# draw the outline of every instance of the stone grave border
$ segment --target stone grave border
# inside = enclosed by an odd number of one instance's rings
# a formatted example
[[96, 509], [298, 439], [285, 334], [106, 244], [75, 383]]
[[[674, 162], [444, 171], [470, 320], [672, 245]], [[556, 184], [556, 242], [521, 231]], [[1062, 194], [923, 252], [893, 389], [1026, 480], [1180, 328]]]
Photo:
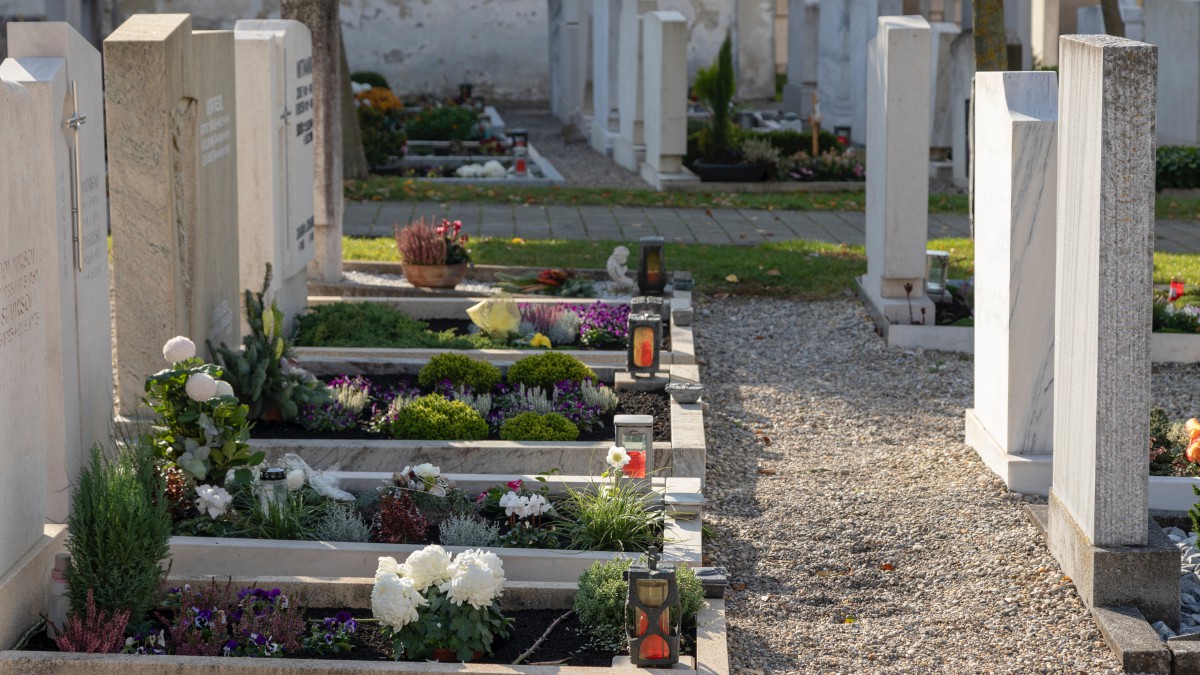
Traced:
[[[494, 664], [417, 662], [369, 662], [316, 659], [312, 660], [271, 660], [243, 657], [205, 657], [62, 653], [0, 650], [0, 673], [72, 674], [86, 670], [94, 675], [155, 675], [167, 671], [180, 675], [207, 675], [211, 673], [261, 673], [265, 670], [334, 675], [355, 675], [366, 671], [416, 675], [430, 673], [469, 673], [475, 675], [593, 675], [597, 673], [637, 673], [645, 671], [626, 665], [609, 668], [572, 666], [542, 666]], [[369, 608], [373, 580], [368, 578], [316, 578], [265, 576], [253, 578], [234, 577], [235, 584], [277, 588], [311, 606], [329, 605], [360, 609]], [[675, 668], [714, 675], [726, 675], [730, 672], [723, 591], [706, 587], [706, 601], [697, 616], [696, 668], [681, 665]], [[506, 613], [526, 609], [568, 609], [577, 591], [576, 583], [510, 582], [506, 586], [502, 604]], [[172, 575], [168, 583], [207, 583], [213, 576], [192, 577]]]
[[680, 181], [663, 181], [661, 191], [694, 193], [699, 192], [747, 193], [809, 193], [846, 192], [861, 193], [866, 191], [866, 181], [763, 181], [750, 183], [728, 182]]
[[[463, 185], [515, 185], [523, 187], [546, 187], [564, 185], [566, 180], [547, 158], [539, 153], [534, 146], [528, 145], [528, 162], [541, 171], [543, 177], [512, 178], [447, 178], [443, 177], [431, 178], [416, 176], [408, 179], [418, 182]], [[417, 168], [429, 165], [464, 162], [469, 163], [481, 163], [500, 158], [496, 156], [472, 155], [462, 156], [406, 156], [383, 168], [392, 169]], [[421, 141], [409, 141], [410, 146], [435, 146], [443, 142]]]
[[[171, 539], [172, 572], [185, 575], [202, 574], [244, 576], [270, 575], [314, 577], [343, 576], [373, 577], [376, 559], [381, 556], [392, 556], [400, 561], [425, 545], [277, 540], [176, 536]], [[684, 561], [694, 567], [702, 565], [702, 514], [704, 502], [698, 478], [654, 478], [656, 487], [665, 491], [665, 501], [668, 513], [664, 535], [664, 559], [669, 562]], [[619, 552], [488, 547], [503, 559], [508, 579], [516, 581], [574, 582], [591, 564], [622, 556]], [[446, 474], [459, 487], [472, 494], [519, 477], [528, 485], [538, 485], [534, 474]], [[369, 490], [391, 479], [391, 472], [333, 472], [343, 489], [358, 491]], [[599, 476], [547, 476], [551, 495], [563, 495], [567, 486], [579, 490], [604, 481]], [[453, 553], [476, 547], [446, 547]]]
[[[364, 284], [345, 281], [333, 282], [310, 280], [307, 285], [310, 297], [340, 296], [397, 297], [476, 297], [476, 293], [454, 289], [408, 288], [373, 284]], [[543, 267], [504, 266], [494, 265], [470, 265], [464, 280], [478, 282], [495, 282], [497, 272], [522, 276], [533, 276], [545, 270]], [[343, 262], [343, 271], [350, 271], [401, 276], [404, 268], [400, 262], [355, 261], [348, 260]], [[626, 301], [620, 298], [566, 298], [536, 294], [511, 294], [522, 302], [553, 301], [568, 301], [572, 304], [583, 304], [598, 301], [614, 304]], [[605, 270], [593, 269], [573, 269], [576, 276], [596, 281], [606, 281], [610, 278]], [[669, 292], [666, 297], [673, 297]]]

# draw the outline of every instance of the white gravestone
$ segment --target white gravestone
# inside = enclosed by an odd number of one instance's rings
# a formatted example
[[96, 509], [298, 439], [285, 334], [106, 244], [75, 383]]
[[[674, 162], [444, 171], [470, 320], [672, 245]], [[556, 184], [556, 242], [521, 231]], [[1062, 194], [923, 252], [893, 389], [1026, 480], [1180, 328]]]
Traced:
[[105, 83], [116, 315], [118, 409], [124, 415], [137, 414], [146, 376], [165, 368], [161, 346], [174, 335], [187, 335], [202, 346], [206, 340], [233, 345], [239, 342], [240, 287], [237, 236], [238, 229], [234, 45], [232, 31], [192, 31], [189, 15], [135, 14], [105, 40]]
[[[61, 523], [67, 519], [71, 487], [93, 444], [106, 445], [111, 434], [113, 374], [107, 236], [108, 224], [101, 58], [99, 52], [68, 24], [61, 22], [9, 23], [9, 60], [0, 66], [0, 73], [7, 79], [20, 81], [35, 96], [40, 122], [35, 141], [54, 158], [41, 180], [55, 187], [55, 229], [42, 231], [57, 254], [57, 273], [45, 277], [51, 298], [57, 298], [59, 311], [46, 314], [52, 380], [61, 383], [52, 389], [47, 466], [47, 519]], [[57, 81], [60, 74], [65, 84], [60, 92]]]
[[951, 46], [961, 32], [957, 24], [943, 22], [931, 23], [932, 37], [930, 70], [931, 130], [930, 142], [932, 148], [949, 149], [952, 145], [952, 131], [953, 99], [951, 94], [955, 74], [951, 56]]
[[660, 188], [664, 181], [693, 181], [697, 178], [682, 165], [683, 158], [686, 153], [687, 136], [687, 21], [683, 15], [674, 11], [658, 11], [646, 14], [643, 20], [644, 109], [645, 117], [646, 159], [641, 166], [641, 175], [650, 184]]
[[1010, 35], [1014, 34], [1019, 38], [1021, 45], [1021, 68], [1027, 70], [1031, 68], [1031, 58], [1032, 0], [1006, 0], [1004, 4], [1005, 24], [1006, 30]]
[[620, 16], [618, 90], [618, 104], [619, 132], [613, 143], [613, 159], [618, 165], [635, 172], [645, 157], [643, 78], [642, 18], [646, 13], [657, 9], [658, 0], [622, 0]]
[[307, 306], [307, 263], [312, 259], [314, 238], [313, 165], [314, 152], [311, 33], [301, 22], [286, 20], [245, 20], [236, 22], [234, 34], [238, 72], [237, 83], [240, 286], [244, 289], [260, 289], [267, 262], [272, 265], [273, 275], [269, 295], [285, 315], [285, 329], [290, 331]]
[[787, 80], [783, 92], [783, 110], [796, 113], [805, 120], [812, 114], [812, 95], [817, 89], [819, 42], [819, 24], [820, 6], [818, 0], [789, 0], [787, 32]]
[[975, 72], [975, 60], [973, 30], [965, 30], [951, 44], [949, 71], [945, 73], [949, 92], [948, 103], [950, 110], [950, 142], [953, 178], [955, 185], [965, 188], [969, 183], [969, 148], [968, 137], [972, 83]]
[[620, 0], [593, 0], [592, 24], [593, 112], [592, 125], [589, 131], [590, 144], [595, 151], [610, 155], [617, 130], [618, 113], [617, 109], [619, 56], [619, 33], [621, 4]]
[[1151, 404], [1150, 367], [1152, 260], [1154, 247], [1155, 87], [1158, 62], [1155, 46], [1106, 35], [1073, 35], [1060, 38], [1060, 51], [1054, 384], [1054, 461], [1046, 524], [1048, 546], [1089, 607], [1135, 605], [1150, 622], [1178, 623], [1180, 600], [1179, 553], [1148, 516], [1148, 441]]
[[1051, 480], [1054, 349], [1056, 142], [1058, 91], [1055, 72], [988, 72], [977, 74], [975, 81], [976, 141], [975, 240], [974, 353], [987, 357], [974, 359], [974, 408], [966, 410], [966, 441], [1014, 492], [1046, 494]]
[[1196, 0], [1145, 0], [1145, 25], [1146, 41], [1159, 47], [1160, 61], [1171, 65], [1159, 70], [1157, 123], [1159, 144], [1200, 145], [1200, 46], [1200, 3]]
[[871, 45], [867, 101], [870, 112], [867, 125], [866, 248], [869, 269], [859, 283], [874, 314], [892, 324], [934, 323], [933, 305], [924, 291], [928, 218], [928, 183], [930, 94], [929, 67], [932, 34], [928, 22], [920, 16], [880, 17], [878, 35]]
[[1033, 0], [1031, 8], [1031, 37], [1030, 45], [1031, 59], [1037, 59], [1046, 67], [1058, 66], [1058, 48], [1060, 4], [1059, 0]]
[[902, 0], [820, 0], [819, 30], [818, 92], [823, 120], [821, 127], [832, 130], [838, 126], [850, 125], [852, 142], [866, 143], [868, 109], [866, 94], [870, 76], [868, 72], [868, 46], [876, 36], [878, 17], [902, 14]]
[[[4, 371], [5, 385], [0, 387], [0, 426], [5, 432], [0, 449], [0, 577], [13, 570], [14, 564], [34, 546], [43, 533], [46, 492], [46, 456], [50, 445], [45, 433], [50, 413], [49, 395], [59, 384], [51, 379], [49, 339], [46, 330], [50, 315], [59, 312], [55, 300], [50, 295], [50, 278], [57, 273], [57, 252], [44, 233], [55, 231], [54, 212], [57, 186], [43, 179], [52, 168], [52, 156], [37, 141], [36, 132], [43, 124], [33, 97], [19, 84], [0, 79], [0, 148], [4, 148], [4, 159], [0, 166], [0, 247], [0, 364]], [[65, 92], [65, 72], [57, 72], [57, 85]]]

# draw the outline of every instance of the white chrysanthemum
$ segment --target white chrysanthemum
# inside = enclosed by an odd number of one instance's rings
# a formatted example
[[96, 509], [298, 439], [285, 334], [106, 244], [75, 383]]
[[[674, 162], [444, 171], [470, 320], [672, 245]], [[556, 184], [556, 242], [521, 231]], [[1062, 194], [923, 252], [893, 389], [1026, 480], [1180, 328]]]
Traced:
[[303, 488], [306, 482], [305, 472], [300, 469], [295, 469], [287, 473], [286, 482], [288, 491], [293, 492], [297, 491]]
[[550, 509], [550, 505], [548, 502], [542, 495], [534, 494], [529, 497], [529, 509], [530, 515], [538, 516], [547, 513]]
[[234, 392], [232, 386], [227, 382], [219, 379], [216, 384], [216, 396], [234, 396]]
[[623, 447], [617, 446], [612, 446], [609, 450], [606, 459], [610, 466], [618, 470], [623, 468], [630, 461], [630, 457], [628, 453]]
[[402, 569], [401, 576], [407, 577], [413, 581], [418, 592], [422, 592], [430, 586], [439, 584], [451, 578], [451, 558], [448, 552], [439, 545], [430, 545], [409, 555]]
[[185, 385], [186, 392], [191, 399], [197, 402], [204, 402], [212, 398], [216, 395], [217, 387], [217, 383], [215, 379], [209, 375], [204, 373], [195, 373], [189, 377]]
[[378, 578], [382, 575], [392, 574], [393, 575], [400, 575], [403, 570], [403, 566], [398, 563], [394, 557], [379, 557], [377, 569], [375, 576]]
[[164, 345], [162, 351], [165, 360], [172, 364], [189, 359], [195, 356], [196, 352], [196, 347], [193, 341], [186, 337], [182, 336], [176, 336], [167, 341]]
[[434, 466], [430, 463], [423, 463], [412, 468], [412, 472], [418, 477], [424, 479], [432, 478], [436, 479], [440, 474], [440, 467]]
[[468, 604], [477, 609], [482, 609], [490, 606], [497, 596], [500, 589], [500, 584], [489, 569], [478, 559], [469, 557], [458, 561], [452, 566], [452, 576], [450, 580], [440, 585], [439, 589], [447, 594], [447, 598], [456, 605]]
[[234, 498], [223, 488], [210, 485], [197, 485], [196, 490], [197, 495], [196, 508], [202, 513], [207, 513], [213, 520], [225, 514], [228, 505]]
[[383, 624], [397, 630], [419, 619], [418, 608], [428, 604], [426, 600], [416, 589], [412, 580], [391, 574], [380, 574], [376, 579], [371, 596], [371, 613]]
[[503, 566], [502, 559], [496, 554], [490, 551], [479, 549], [471, 549], [458, 554], [455, 559], [456, 563], [469, 559], [474, 560], [480, 564], [488, 570], [499, 585], [497, 593], [502, 592], [506, 577]]

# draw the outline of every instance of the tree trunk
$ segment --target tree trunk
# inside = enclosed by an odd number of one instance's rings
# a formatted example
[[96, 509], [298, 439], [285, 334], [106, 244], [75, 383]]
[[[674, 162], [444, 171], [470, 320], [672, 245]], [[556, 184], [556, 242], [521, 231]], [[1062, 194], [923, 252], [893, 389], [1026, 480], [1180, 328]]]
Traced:
[[1006, 29], [1004, 21], [1004, 0], [973, 0], [973, 32], [975, 43], [976, 71], [1004, 71], [1008, 69], [1006, 50]]
[[1120, 0], [1101, 0], [1100, 4], [1105, 25], [1105, 31], [1108, 35], [1120, 37], [1125, 37], [1125, 28], [1123, 20], [1121, 16], [1119, 6]]
[[359, 179], [369, 177], [369, 167], [365, 154], [360, 127], [352, 90], [344, 40], [343, 39], [340, 57], [343, 143], [343, 177], [347, 179]]

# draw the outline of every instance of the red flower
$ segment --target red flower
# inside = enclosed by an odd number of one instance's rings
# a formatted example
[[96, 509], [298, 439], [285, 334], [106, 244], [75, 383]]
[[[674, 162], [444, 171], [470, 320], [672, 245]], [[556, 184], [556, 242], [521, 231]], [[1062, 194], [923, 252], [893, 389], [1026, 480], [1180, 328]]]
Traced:
[[625, 476], [633, 478], [644, 478], [646, 475], [646, 468], [645, 453], [641, 451], [629, 451], [630, 460], [622, 469]]
[[520, 479], [519, 479], [506, 483], [508, 488], [513, 491], [520, 491], [523, 486], [523, 481]]

